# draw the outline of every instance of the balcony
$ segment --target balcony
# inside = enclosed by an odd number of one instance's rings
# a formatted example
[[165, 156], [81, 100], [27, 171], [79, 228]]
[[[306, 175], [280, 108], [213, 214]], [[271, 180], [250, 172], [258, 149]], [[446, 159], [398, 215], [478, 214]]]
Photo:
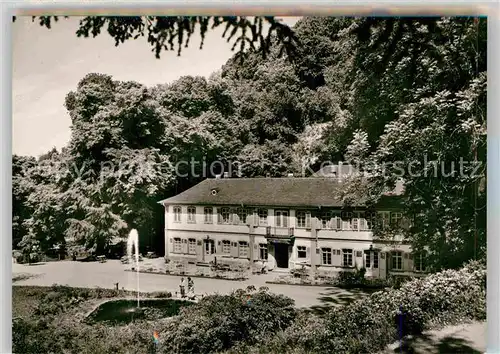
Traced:
[[266, 229], [266, 238], [276, 240], [291, 241], [291, 239], [294, 235], [294, 228], [292, 227], [287, 228], [285, 227], [277, 227], [267, 226]]

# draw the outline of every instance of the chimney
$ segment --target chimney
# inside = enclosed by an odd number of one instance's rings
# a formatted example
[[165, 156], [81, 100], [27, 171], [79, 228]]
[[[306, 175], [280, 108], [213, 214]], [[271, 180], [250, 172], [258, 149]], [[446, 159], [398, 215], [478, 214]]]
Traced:
[[229, 172], [224, 172], [223, 177], [225, 178], [229, 178]]

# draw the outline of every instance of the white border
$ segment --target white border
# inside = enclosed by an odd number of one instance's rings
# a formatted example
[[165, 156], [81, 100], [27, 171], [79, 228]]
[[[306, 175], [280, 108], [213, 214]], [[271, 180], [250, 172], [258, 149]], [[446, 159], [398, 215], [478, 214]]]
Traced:
[[83, 4], [78, 0], [69, 1], [31, 0], [33, 1], [1, 3], [2, 15], [2, 28], [0, 32], [0, 39], [2, 46], [2, 91], [0, 105], [3, 109], [0, 146], [1, 150], [1, 169], [0, 180], [2, 203], [0, 223], [2, 229], [0, 236], [3, 255], [2, 259], [1, 290], [0, 302], [2, 306], [0, 316], [1, 320], [0, 353], [11, 353], [11, 279], [12, 265], [11, 256], [12, 210], [11, 175], [12, 126], [11, 119], [12, 66], [11, 19], [13, 9], [19, 10], [23, 9], [42, 10], [46, 14], [63, 13], [71, 10], [76, 16], [75, 9], [81, 14], [91, 12], [95, 14], [122, 14], [164, 12], [183, 14], [251, 14], [285, 16], [320, 15], [367, 15], [371, 13], [394, 15], [426, 14], [443, 15], [488, 15], [488, 21], [488, 121], [488, 203], [487, 207], [488, 253], [488, 297], [487, 342], [488, 353], [500, 353], [500, 301], [499, 297], [500, 285], [500, 242], [499, 238], [500, 226], [500, 170], [498, 166], [500, 162], [500, 123], [496, 117], [500, 112], [500, 71], [496, 66], [499, 58], [500, 36], [499, 1], [462, 1], [464, 0], [415, 2], [404, 1], [336, 1], [333, 5], [331, 1], [230, 1], [205, 2], [188, 0], [180, 2], [174, 1], [153, 2], [119, 1], [93, 1]]
[[10, 353], [12, 350], [12, 306], [11, 302], [12, 292], [12, 250], [12, 190], [11, 185], [12, 175], [11, 171], [12, 151], [12, 111], [11, 107], [12, 99], [11, 90], [12, 70], [12, 63], [11, 26], [10, 22], [6, 20], [5, 5], [1, 2], [2, 14], [2, 25], [0, 31], [0, 39], [2, 51], [2, 67], [1, 76], [2, 82], [0, 100], [0, 106], [3, 112], [2, 116], [0, 132], [0, 192], [2, 204], [0, 215], [0, 248], [3, 255], [1, 258], [2, 271], [0, 277], [1, 281], [0, 302], [1, 306], [0, 317], [1, 321], [0, 344], [0, 353]]
[[498, 65], [500, 42], [500, 24], [499, 13], [500, 3], [497, 2], [495, 10], [488, 18], [488, 45], [487, 58], [488, 72], [487, 121], [488, 133], [487, 140], [487, 253], [487, 346], [488, 353], [500, 353], [500, 301], [499, 297], [500, 287], [500, 258], [499, 254], [500, 246], [499, 232], [500, 228], [500, 170], [499, 166], [500, 160], [500, 122], [498, 118], [500, 111], [500, 70]]

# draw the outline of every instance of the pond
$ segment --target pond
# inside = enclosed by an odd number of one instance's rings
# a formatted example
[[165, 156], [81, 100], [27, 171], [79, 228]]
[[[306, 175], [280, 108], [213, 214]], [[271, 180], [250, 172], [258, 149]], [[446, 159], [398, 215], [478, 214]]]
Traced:
[[107, 324], [114, 325], [126, 324], [138, 320], [153, 320], [166, 317], [171, 317], [179, 314], [181, 308], [194, 304], [190, 301], [167, 299], [147, 299], [140, 301], [140, 308], [137, 308], [137, 300], [126, 299], [120, 300], [113, 300], [103, 303], [92, 312], [87, 318], [87, 323], [92, 323], [103, 322]]

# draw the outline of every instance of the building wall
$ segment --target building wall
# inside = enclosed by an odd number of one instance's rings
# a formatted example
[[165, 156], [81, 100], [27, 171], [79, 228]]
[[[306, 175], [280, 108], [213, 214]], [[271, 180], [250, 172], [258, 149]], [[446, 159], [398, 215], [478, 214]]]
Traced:
[[[204, 212], [205, 206], [195, 206], [195, 222], [188, 222], [187, 205], [180, 206], [182, 211], [180, 223], [174, 220], [174, 205], [165, 207], [165, 250], [166, 258], [172, 258], [183, 257], [193, 262], [211, 262], [215, 257], [219, 259], [228, 258], [260, 259], [260, 244], [268, 244], [268, 269], [274, 269], [277, 265], [273, 244], [268, 242], [266, 235], [266, 227], [270, 225], [275, 230], [277, 218], [275, 209], [268, 209], [267, 225], [248, 226], [246, 222], [241, 224], [218, 224], [218, 207], [209, 207], [212, 211], [212, 218], [211, 222], [206, 222]], [[377, 244], [371, 231], [316, 229], [315, 224], [315, 218], [311, 216], [311, 224], [309, 228], [302, 228], [298, 227], [296, 216], [296, 210], [288, 209], [287, 228], [294, 228], [295, 243], [289, 247], [289, 257], [288, 268], [295, 268], [303, 266], [317, 267], [318, 271], [323, 272], [346, 270], [360, 268], [365, 265], [366, 256], [365, 252], [372, 247], [381, 251], [379, 257], [379, 267], [375, 269], [367, 268], [366, 276], [384, 277], [388, 274], [395, 273], [405, 274], [413, 272], [413, 262], [410, 258], [411, 249], [408, 245], [400, 244], [393, 245]], [[384, 254], [393, 250], [403, 250], [402, 271], [391, 271], [390, 254]], [[353, 267], [346, 267], [342, 265], [342, 249], [353, 249]], [[331, 264], [324, 264], [321, 251], [326, 248], [332, 249]], [[206, 239], [213, 240], [215, 248], [214, 253], [207, 254], [204, 245]], [[188, 254], [189, 239], [196, 239], [196, 254]], [[248, 255], [239, 253], [239, 242], [248, 242]], [[182, 242], [181, 252], [175, 252], [174, 245], [174, 238], [180, 238]], [[230, 241], [231, 249], [228, 253], [223, 253], [223, 241]], [[298, 247], [305, 247], [307, 256], [298, 258]], [[257, 220], [257, 216], [254, 212], [252, 220]]]

